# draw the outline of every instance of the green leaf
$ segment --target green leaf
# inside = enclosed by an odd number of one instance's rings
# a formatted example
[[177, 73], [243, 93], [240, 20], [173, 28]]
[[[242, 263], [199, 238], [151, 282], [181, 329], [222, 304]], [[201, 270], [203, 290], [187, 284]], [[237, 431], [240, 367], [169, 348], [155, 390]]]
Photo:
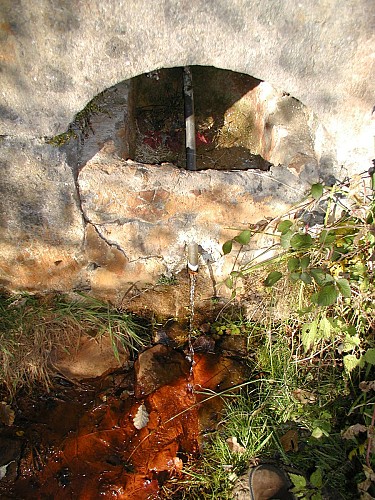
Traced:
[[311, 269], [310, 270], [310, 274], [314, 279], [316, 283], [320, 286], [322, 286], [324, 283], [325, 278], [326, 274], [325, 273], [322, 269], [318, 268], [313, 268]]
[[305, 478], [303, 476], [291, 473], [289, 473], [290, 480], [291, 480], [293, 484], [295, 489], [294, 492], [302, 491], [306, 488], [307, 482]]
[[372, 365], [375, 365], [375, 348], [369, 348], [365, 353], [363, 357], [366, 362]]
[[307, 352], [314, 344], [317, 338], [317, 322], [316, 320], [310, 323], [305, 323], [302, 327], [301, 339], [305, 352]]
[[322, 500], [323, 498], [321, 492], [316, 492], [311, 496], [311, 500]]
[[280, 244], [282, 248], [287, 249], [290, 247], [290, 241], [293, 235], [293, 232], [291, 231], [287, 231], [280, 236]]
[[311, 194], [313, 198], [317, 200], [318, 199], [323, 195], [323, 185], [320, 183], [316, 183], [311, 186]]
[[316, 471], [313, 472], [310, 477], [310, 481], [313, 486], [320, 489], [321, 488], [323, 483], [322, 478], [322, 472], [320, 468], [317, 468]]
[[315, 427], [312, 432], [312, 436], [317, 439], [320, 439], [324, 434], [323, 430], [319, 427]]
[[274, 272], [270, 272], [267, 277], [264, 281], [264, 285], [267, 287], [269, 287], [273, 286], [276, 282], [280, 280], [282, 276], [282, 273], [278, 271], [272, 271]]
[[353, 325], [348, 325], [347, 328], [347, 333], [350, 335], [355, 336], [357, 334], [357, 330], [355, 326]]
[[301, 274], [297, 272], [294, 272], [290, 274], [290, 277], [289, 275], [291, 281], [296, 282], [300, 279], [301, 275]]
[[334, 262], [338, 260], [343, 256], [345, 252], [344, 252], [338, 247], [334, 247], [334, 249], [331, 255], [330, 259], [333, 263]]
[[242, 245], [246, 245], [249, 243], [251, 236], [251, 231], [249, 230], [244, 230], [238, 235], [234, 238], [234, 240]]
[[229, 240], [225, 242], [222, 247], [223, 253], [225, 255], [229, 254], [231, 252], [232, 248], [233, 242], [232, 240]]
[[328, 306], [333, 304], [337, 301], [338, 295], [337, 289], [336, 289], [335, 285], [326, 285], [318, 292], [316, 302], [319, 306]]
[[234, 288], [233, 287], [233, 279], [232, 277], [228, 277], [224, 282], [226, 286], [230, 289]]
[[326, 316], [323, 316], [320, 321], [319, 324], [319, 330], [320, 338], [325, 339], [329, 339], [331, 335], [331, 324], [329, 320], [328, 320]]
[[300, 259], [295, 257], [290, 257], [288, 260], [287, 265], [289, 273], [294, 271], [300, 267]]
[[298, 250], [298, 249], [310, 247], [312, 244], [312, 238], [309, 234], [305, 234], [297, 233], [298, 234], [294, 234], [290, 240], [290, 246], [294, 249]]
[[312, 280], [311, 276], [307, 273], [306, 272], [302, 272], [300, 276], [300, 278], [303, 282], [307, 284], [311, 284]]
[[347, 352], [351, 351], [357, 347], [359, 347], [361, 340], [358, 334], [352, 335], [351, 335], [347, 333], [343, 341], [342, 352]]
[[330, 245], [335, 241], [336, 237], [336, 236], [335, 232], [326, 230], [322, 230], [319, 237], [319, 243], [320, 243], [325, 246], [329, 246]]
[[351, 296], [351, 290], [350, 285], [348, 280], [343, 278], [341, 278], [336, 280], [337, 285], [339, 290], [343, 297], [348, 298], [352, 297]]
[[301, 269], [304, 270], [309, 266], [310, 262], [310, 257], [308, 256], [303, 256], [300, 261]]
[[289, 220], [284, 220], [279, 223], [277, 227], [277, 230], [283, 234], [284, 234], [289, 231], [289, 230], [293, 224], [293, 222]]
[[331, 425], [329, 421], [321, 419], [318, 419], [313, 422], [313, 426], [314, 428], [312, 434], [312, 436], [319, 439], [320, 438], [324, 435], [324, 436], [328, 436], [331, 431]]
[[361, 356], [361, 358], [357, 358], [354, 354], [348, 354], [343, 357], [343, 361], [344, 367], [346, 372], [350, 374], [355, 368], [359, 366], [360, 368], [363, 364], [363, 360]]

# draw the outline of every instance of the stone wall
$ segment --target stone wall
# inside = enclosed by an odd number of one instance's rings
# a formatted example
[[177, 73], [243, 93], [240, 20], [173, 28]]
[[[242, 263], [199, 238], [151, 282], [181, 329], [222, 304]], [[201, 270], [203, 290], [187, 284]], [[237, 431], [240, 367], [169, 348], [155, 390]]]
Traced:
[[65, 130], [77, 112], [100, 91], [129, 78], [158, 68], [196, 64], [230, 69], [254, 76], [288, 92], [314, 111], [336, 140], [339, 162], [355, 161], [373, 155], [373, 139], [369, 128], [374, 96], [374, 13], [372, 0], [348, 1], [333, 0], [313, 2], [302, 0], [297, 3], [291, 0], [266, 1], [220, 0], [215, 2], [176, 0], [124, 0], [103, 2], [99, 0], [74, 2], [51, 0], [1, 0], [2, 71], [0, 76], [1, 94], [1, 113], [0, 134], [29, 137], [52, 136]]
[[[186, 266], [184, 245], [193, 239], [198, 241], [207, 279], [219, 282], [231, 266], [230, 260], [224, 261], [220, 253], [221, 244], [234, 233], [228, 227], [242, 228], [263, 218], [278, 215], [301, 198], [311, 184], [338, 172], [337, 166], [343, 175], [367, 169], [373, 154], [373, 131], [371, 127], [374, 83], [374, 15], [371, 1], [294, 2], [281, 0], [274, 2], [220, 0], [215, 2], [175, 0], [102, 2], [98, 0], [72, 2], [52, 0], [1, 0], [0, 38], [2, 42], [0, 117], [1, 214], [0, 277], [2, 285], [10, 289], [49, 290], [89, 289], [115, 300], [135, 282], [154, 282], [163, 274], [177, 273]], [[307, 106], [306, 122], [313, 123], [314, 166], [292, 168], [275, 164], [268, 173], [249, 170], [239, 172], [186, 172], [170, 165], [150, 166], [127, 161], [129, 134], [126, 120], [129, 88], [125, 80], [155, 69], [187, 65], [213, 66], [242, 72], [264, 81], [281, 95], [286, 92]], [[125, 99], [111, 108], [112, 119], [105, 122], [103, 116], [92, 117], [98, 134], [86, 137], [84, 147], [78, 139], [61, 148], [53, 147], [44, 139], [66, 131], [73, 118], [97, 93], [119, 84]], [[288, 158], [289, 147], [286, 141], [276, 152]]]

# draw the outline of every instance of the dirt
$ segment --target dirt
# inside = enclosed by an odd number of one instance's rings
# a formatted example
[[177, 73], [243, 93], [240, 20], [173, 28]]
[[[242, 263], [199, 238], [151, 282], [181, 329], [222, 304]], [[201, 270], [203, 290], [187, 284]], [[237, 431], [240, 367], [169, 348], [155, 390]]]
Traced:
[[[204, 390], [220, 393], [246, 380], [247, 367], [234, 357], [212, 352], [195, 354], [193, 370], [183, 350], [160, 344], [156, 344], [143, 352], [135, 363], [102, 377], [74, 384], [58, 376], [50, 393], [35, 390], [32, 394], [18, 394], [11, 406], [16, 411], [14, 424], [0, 427], [0, 468], [10, 462], [5, 476], [0, 482], [0, 498], [19, 499], [49, 498], [93, 500], [99, 498], [137, 499], [156, 498], [162, 484], [170, 477], [183, 477], [185, 462], [198, 457], [204, 433], [215, 428], [224, 402], [220, 396], [205, 401]], [[135, 417], [139, 414], [141, 405], [146, 418], [144, 427], [137, 427]], [[4, 455], [4, 446], [9, 452]]]

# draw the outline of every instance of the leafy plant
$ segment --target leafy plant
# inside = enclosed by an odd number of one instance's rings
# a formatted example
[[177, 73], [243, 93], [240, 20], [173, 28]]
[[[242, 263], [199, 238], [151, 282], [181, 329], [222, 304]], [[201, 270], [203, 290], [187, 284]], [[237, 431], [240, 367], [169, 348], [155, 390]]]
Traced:
[[[348, 374], [357, 367], [363, 367], [366, 363], [375, 364], [375, 353], [369, 345], [366, 353], [364, 347], [364, 336], [373, 326], [372, 304], [374, 296], [373, 271], [373, 263], [375, 259], [374, 196], [365, 192], [360, 200], [357, 185], [365, 179], [356, 179], [357, 187], [348, 181], [338, 186], [326, 187], [319, 183], [315, 184], [311, 188], [310, 197], [293, 210], [294, 218], [282, 218], [274, 222], [276, 242], [274, 246], [275, 255], [264, 262], [253, 261], [248, 264], [233, 270], [225, 282], [235, 295], [236, 291], [235, 281], [239, 279], [246, 280], [247, 276], [260, 268], [271, 268], [263, 281], [264, 288], [273, 288], [282, 282], [283, 290], [298, 287], [294, 294], [297, 311], [300, 317], [300, 333], [303, 347], [306, 353], [313, 351], [326, 345], [337, 348], [343, 356], [344, 367]], [[236, 241], [242, 246], [248, 244], [252, 236], [250, 230], [245, 230], [223, 244], [223, 255], [231, 252]], [[309, 213], [326, 206], [326, 211], [322, 213], [322, 225], [311, 228], [307, 222]], [[343, 209], [340, 216], [335, 215], [339, 208]]]
[[158, 285], [162, 285], [169, 286], [175, 285], [179, 282], [178, 281], [175, 275], [168, 276], [164, 274], [162, 274], [158, 279], [156, 284]]
[[[293, 424], [305, 440], [305, 447], [293, 456], [293, 463], [301, 466], [302, 473], [293, 475], [294, 493], [299, 498], [323, 499], [328, 491], [334, 491], [338, 498], [357, 498], [351, 481], [354, 469], [359, 473], [358, 460], [362, 463], [363, 471], [359, 490], [366, 493], [375, 479], [375, 448], [372, 428], [375, 424], [375, 399], [372, 392], [375, 388], [367, 380], [375, 364], [374, 326], [373, 305], [375, 294], [373, 275], [375, 256], [375, 209], [373, 191], [375, 184], [375, 175], [372, 171], [370, 190], [366, 176], [361, 176], [330, 187], [316, 182], [305, 200], [288, 214], [267, 224], [268, 235], [274, 230], [273, 255], [262, 262], [258, 257], [241, 266], [238, 255], [254, 236], [256, 232], [242, 231], [222, 245], [223, 254], [227, 255], [237, 248], [238, 252], [233, 269], [225, 283], [232, 291], [232, 297], [241, 289], [239, 300], [246, 298], [246, 289], [253, 289], [257, 279], [262, 279], [265, 297], [269, 299], [269, 308], [263, 329], [265, 342], [257, 348], [257, 370], [261, 375], [258, 394], [261, 401], [262, 415], [266, 418], [271, 415], [276, 442], [286, 426]], [[288, 302], [287, 318], [277, 322], [272, 316], [275, 305], [286, 297]], [[352, 408], [348, 394], [359, 394], [353, 383], [354, 379], [370, 384], [367, 392], [362, 391]], [[216, 334], [229, 334], [232, 328], [219, 319]], [[354, 418], [354, 424], [349, 429], [349, 443], [343, 440], [340, 433]], [[310, 214], [319, 214], [319, 225], [310, 226]], [[285, 461], [288, 457], [279, 447]], [[351, 431], [353, 427], [358, 430], [357, 434]]]

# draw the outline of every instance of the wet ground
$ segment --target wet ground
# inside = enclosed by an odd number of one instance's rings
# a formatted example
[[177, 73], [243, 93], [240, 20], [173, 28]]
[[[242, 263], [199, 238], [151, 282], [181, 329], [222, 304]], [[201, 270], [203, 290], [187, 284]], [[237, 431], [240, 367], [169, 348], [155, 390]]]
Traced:
[[52, 390], [48, 394], [36, 391], [32, 394], [19, 394], [10, 406], [15, 413], [14, 423], [4, 421], [0, 429], [0, 497], [6, 499], [92, 499], [103, 498], [134, 499], [159, 498], [160, 487], [168, 478], [183, 476], [184, 464], [189, 459], [198, 457], [204, 435], [216, 427], [222, 407], [222, 399], [218, 396], [207, 400], [206, 390], [211, 395], [235, 386], [246, 379], [247, 367], [236, 359], [236, 351], [227, 350], [226, 355], [211, 353], [215, 346], [202, 338], [195, 342], [196, 351], [192, 367], [186, 352], [159, 343], [142, 352], [135, 362], [104, 377], [79, 383], [73, 383], [63, 378], [56, 377]]

